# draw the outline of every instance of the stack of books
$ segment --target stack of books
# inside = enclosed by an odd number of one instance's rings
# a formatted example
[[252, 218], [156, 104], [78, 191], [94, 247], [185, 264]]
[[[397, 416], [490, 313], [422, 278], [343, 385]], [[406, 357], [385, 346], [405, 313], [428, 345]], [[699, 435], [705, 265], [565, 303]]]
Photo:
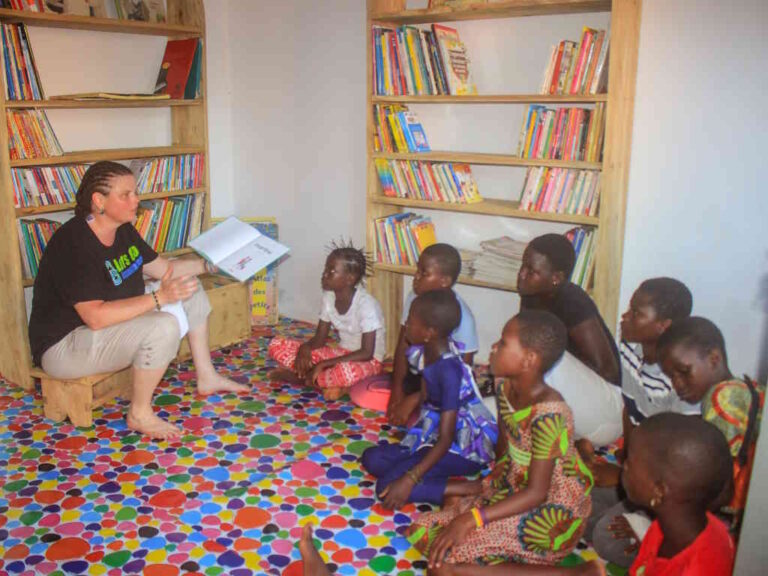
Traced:
[[521, 266], [522, 256], [527, 243], [515, 240], [506, 236], [480, 242], [482, 251], [473, 261], [473, 274], [475, 279], [510, 286], [516, 285], [517, 275]]
[[440, 24], [432, 24], [431, 30], [423, 30], [413, 26], [402, 26], [395, 29], [379, 26], [373, 26], [373, 83], [376, 95], [458, 95], [475, 94], [477, 90], [472, 80], [465, 46], [461, 41], [457, 30]]
[[7, 110], [7, 126], [9, 138], [10, 160], [56, 156], [62, 155], [63, 151], [44, 111], [35, 109], [23, 110]]
[[425, 132], [415, 113], [408, 110], [407, 106], [401, 105], [375, 105], [374, 110], [374, 149], [378, 152], [428, 152], [430, 149]]
[[141, 209], [134, 226], [145, 241], [157, 252], [164, 252], [180, 249], [192, 238], [200, 234], [204, 201], [201, 195], [186, 195], [164, 199], [145, 201], [140, 202]]
[[385, 196], [443, 202], [462, 203], [473, 203], [482, 201], [469, 164], [436, 163], [399, 160], [390, 160], [378, 158], [374, 161], [382, 191]]
[[595, 216], [598, 210], [599, 198], [600, 173], [596, 171], [541, 167], [531, 167], [527, 171], [519, 206], [520, 210], [539, 212], [579, 215]]
[[21, 250], [22, 265], [24, 276], [28, 278], [34, 278], [38, 272], [40, 260], [48, 242], [55, 232], [61, 225], [59, 222], [45, 219], [20, 219], [18, 222], [18, 231]]
[[583, 289], [587, 291], [590, 284], [594, 266], [595, 248], [597, 241], [597, 230], [593, 228], [587, 229], [579, 227], [569, 231], [564, 235], [572, 242], [576, 256], [576, 260], [570, 281], [578, 285]]
[[187, 154], [183, 155], [156, 158], [149, 160], [133, 160], [129, 166], [136, 176], [138, 193], [141, 194], [190, 189], [202, 186], [204, 164], [202, 154]]
[[382, 263], [415, 266], [422, 251], [436, 242], [435, 228], [430, 218], [417, 215], [413, 213], [402, 213], [374, 220], [376, 235], [376, 261]]
[[35, 168], [12, 168], [11, 173], [14, 196], [14, 206], [19, 207], [35, 207], [74, 202], [76, 193], [86, 169], [86, 165], [70, 165], [68, 166], [50, 166]]
[[553, 159], [577, 161], [600, 162], [602, 157], [602, 146], [605, 118], [605, 106], [599, 102], [594, 109], [582, 108], [568, 108], [550, 109], [542, 105], [529, 105], [526, 111], [519, 135], [518, 154], [521, 158], [540, 159]]
[[0, 29], [2, 36], [2, 49], [3, 53], [5, 90], [6, 100], [44, 100], [44, 95], [30, 45], [26, 26], [22, 24], [7, 24], [3, 23]]
[[605, 92], [607, 88], [609, 44], [609, 37], [605, 30], [595, 30], [584, 26], [580, 43], [564, 40], [552, 47], [548, 65], [545, 71], [540, 90], [540, 94], [595, 94]]

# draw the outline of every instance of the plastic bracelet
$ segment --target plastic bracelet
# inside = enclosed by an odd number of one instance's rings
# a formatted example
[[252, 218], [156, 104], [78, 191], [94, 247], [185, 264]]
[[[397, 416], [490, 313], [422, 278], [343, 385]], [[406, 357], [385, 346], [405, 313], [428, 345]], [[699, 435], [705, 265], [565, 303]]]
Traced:
[[482, 528], [484, 524], [483, 519], [479, 510], [476, 506], [470, 510], [477, 526], [478, 528]]
[[413, 472], [414, 471], [410, 469], [406, 471], [406, 475], [416, 484], [420, 484], [420, 478]]
[[485, 512], [483, 508], [478, 508], [479, 513], [481, 518], [484, 525], [487, 525], [488, 523], [487, 516], [486, 518]]
[[156, 294], [156, 291], [152, 291], [151, 294], [154, 300], [155, 304], [156, 310], [159, 311], [161, 310], [161, 306], [159, 302], [159, 300]]

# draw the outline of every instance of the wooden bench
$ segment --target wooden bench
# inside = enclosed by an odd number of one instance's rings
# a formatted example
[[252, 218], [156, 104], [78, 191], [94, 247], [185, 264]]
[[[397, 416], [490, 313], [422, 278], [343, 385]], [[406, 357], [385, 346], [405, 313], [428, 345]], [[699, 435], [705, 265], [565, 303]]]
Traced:
[[105, 373], [74, 379], [56, 379], [44, 372], [41, 368], [33, 367], [30, 374], [41, 381], [44, 415], [48, 418], [59, 423], [67, 418], [77, 427], [89, 427], [93, 425], [92, 411], [117, 396], [130, 400], [132, 393], [131, 367], [115, 372]]

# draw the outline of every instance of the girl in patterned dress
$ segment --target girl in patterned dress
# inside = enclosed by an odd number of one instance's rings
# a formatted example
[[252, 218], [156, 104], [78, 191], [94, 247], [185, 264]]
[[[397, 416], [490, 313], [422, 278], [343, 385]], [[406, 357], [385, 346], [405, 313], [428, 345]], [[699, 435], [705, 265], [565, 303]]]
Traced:
[[423, 347], [424, 366], [421, 385], [422, 406], [419, 419], [399, 444], [380, 444], [365, 451], [362, 457], [363, 467], [377, 479], [376, 491], [386, 507], [397, 510], [407, 502], [427, 502], [441, 505], [448, 477], [477, 474], [493, 457], [498, 431], [491, 412], [482, 403], [470, 370], [451, 345], [450, 336], [460, 322], [461, 308], [453, 292], [449, 288], [427, 292], [417, 297], [412, 303], [405, 326], [406, 338], [410, 344]]
[[409, 530], [409, 539], [428, 556], [430, 568], [453, 574], [462, 565], [475, 565], [459, 572], [483, 573], [478, 566], [508, 562], [553, 566], [570, 553], [580, 537], [591, 507], [589, 493], [592, 486], [591, 474], [581, 461], [574, 447], [572, 414], [560, 394], [544, 382], [543, 375], [563, 353], [567, 339], [566, 329], [560, 320], [548, 311], [523, 310], [506, 324], [500, 340], [493, 346], [490, 361], [493, 375], [507, 379], [497, 389], [500, 430], [496, 464], [492, 473], [481, 481], [449, 481], [444, 494], [456, 498], [441, 511], [422, 514]]

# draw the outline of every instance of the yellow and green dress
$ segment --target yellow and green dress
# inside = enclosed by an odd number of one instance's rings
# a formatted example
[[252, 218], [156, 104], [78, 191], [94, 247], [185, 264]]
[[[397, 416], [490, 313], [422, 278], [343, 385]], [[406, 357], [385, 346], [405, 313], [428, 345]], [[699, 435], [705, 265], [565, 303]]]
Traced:
[[506, 435], [507, 453], [496, 461], [493, 473], [483, 480], [483, 495], [463, 498], [457, 506], [447, 510], [426, 513], [416, 519], [412, 540], [422, 538], [431, 543], [443, 527], [447, 526], [456, 516], [476, 506], [485, 507], [502, 500], [527, 486], [529, 469], [532, 461], [538, 459], [555, 461], [550, 487], [545, 502], [531, 510], [493, 522], [472, 531], [464, 542], [449, 550], [446, 562], [456, 564], [470, 563], [491, 564], [506, 562], [553, 565], [569, 554], [578, 542], [591, 509], [590, 493], [593, 483], [591, 474], [581, 460], [574, 446], [573, 417], [570, 409], [564, 401], [541, 402], [519, 410], [513, 409], [499, 385], [496, 395], [501, 416], [500, 432]]

